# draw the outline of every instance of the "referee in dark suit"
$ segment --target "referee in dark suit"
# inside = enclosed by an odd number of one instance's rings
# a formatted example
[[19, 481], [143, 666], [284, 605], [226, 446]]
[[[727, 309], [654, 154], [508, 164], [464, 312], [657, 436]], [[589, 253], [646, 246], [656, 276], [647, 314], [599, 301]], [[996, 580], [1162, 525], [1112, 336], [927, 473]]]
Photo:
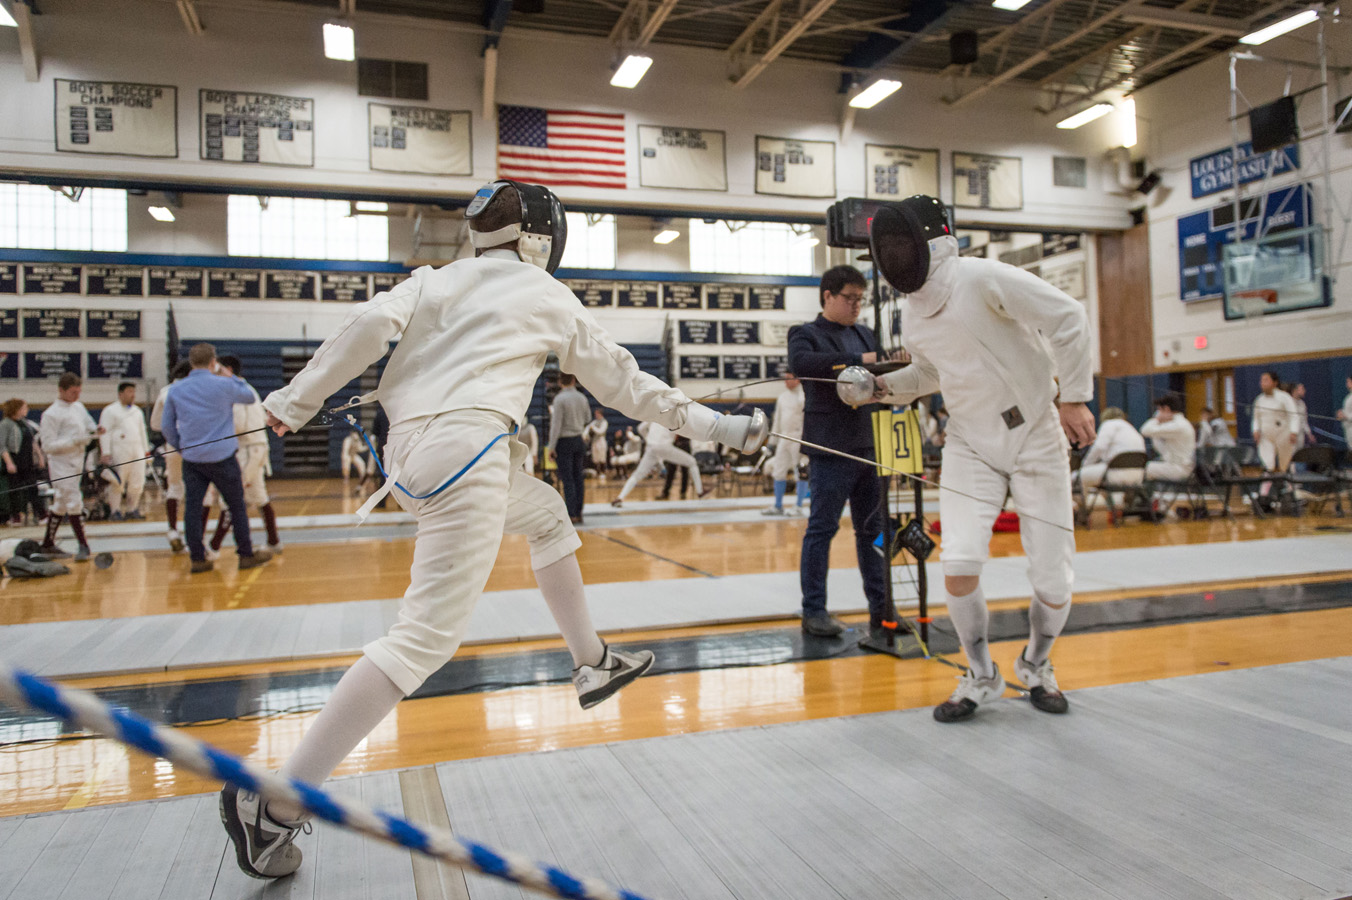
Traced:
[[[826, 584], [831, 540], [837, 534], [845, 502], [850, 503], [857, 555], [873, 627], [894, 618], [887, 601], [885, 562], [872, 545], [882, 529], [884, 492], [874, 467], [821, 452], [805, 444], [802, 449], [810, 460], [811, 513], [803, 541], [800, 566], [803, 630], [812, 636], [831, 637], [842, 633], [845, 625], [827, 612]], [[820, 280], [822, 312], [814, 321], [791, 328], [788, 335], [788, 369], [801, 377], [834, 379], [844, 367], [877, 362], [882, 358], [873, 332], [857, 323], [868, 284], [862, 273], [845, 264], [827, 270]], [[875, 457], [871, 416], [880, 406], [875, 404], [853, 409], [840, 400], [833, 384], [804, 381], [805, 405], [803, 440], [874, 461]]]

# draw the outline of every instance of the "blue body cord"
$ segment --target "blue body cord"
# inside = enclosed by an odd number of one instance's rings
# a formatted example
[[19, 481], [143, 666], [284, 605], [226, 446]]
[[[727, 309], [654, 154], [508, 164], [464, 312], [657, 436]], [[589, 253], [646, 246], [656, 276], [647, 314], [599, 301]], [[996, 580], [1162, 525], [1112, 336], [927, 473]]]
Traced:
[[[393, 482], [395, 487], [414, 500], [424, 500], [434, 496], [452, 485], [475, 465], [499, 440], [516, 435], [520, 427], [514, 424], [511, 431], [497, 436], [491, 441], [466, 465], [435, 490], [421, 496], [413, 494], [399, 482]], [[354, 417], [350, 414], [344, 417], [356, 429], [371, 452], [373, 461], [380, 471], [382, 476], [388, 480], [389, 477], [382, 464], [378, 453], [367, 434]]]

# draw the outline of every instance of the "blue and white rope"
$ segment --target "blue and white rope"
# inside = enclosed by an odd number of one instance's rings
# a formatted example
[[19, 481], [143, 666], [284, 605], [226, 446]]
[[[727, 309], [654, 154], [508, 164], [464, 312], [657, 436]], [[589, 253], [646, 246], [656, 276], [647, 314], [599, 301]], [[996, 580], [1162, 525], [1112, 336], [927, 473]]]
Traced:
[[37, 709], [92, 732], [101, 733], [150, 755], [165, 758], [173, 764], [206, 777], [222, 780], [271, 800], [294, 802], [318, 817], [363, 834], [545, 893], [573, 900], [646, 900], [642, 896], [591, 878], [578, 878], [553, 867], [538, 864], [520, 855], [501, 852], [443, 831], [426, 829], [395, 816], [329, 794], [316, 786], [276, 774], [190, 737], [126, 711], [113, 708], [86, 691], [65, 688], [0, 662], [0, 697], [18, 708]]

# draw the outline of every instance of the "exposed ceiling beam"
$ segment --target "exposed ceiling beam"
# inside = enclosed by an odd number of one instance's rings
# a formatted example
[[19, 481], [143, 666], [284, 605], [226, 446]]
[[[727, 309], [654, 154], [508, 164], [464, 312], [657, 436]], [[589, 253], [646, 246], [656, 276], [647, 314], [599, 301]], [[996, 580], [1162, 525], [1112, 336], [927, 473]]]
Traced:
[[1153, 25], [1177, 29], [1211, 33], [1218, 36], [1227, 36], [1240, 37], [1249, 32], [1244, 21], [1218, 16], [1189, 13], [1176, 9], [1162, 9], [1148, 8], [1122, 16], [1123, 20], [1131, 23]]
[[815, 21], [835, 4], [836, 0], [818, 0], [803, 13], [764, 53], [761, 57], [733, 81], [733, 86], [738, 89], [746, 87], [801, 36]]
[[680, 0], [660, 0], [657, 7], [644, 25], [637, 38], [637, 46], [641, 47], [651, 42], [659, 30]]
[[[960, 4], [951, 4], [946, 0], [913, 0], [906, 16], [887, 20], [884, 24], [889, 32], [905, 32], [905, 38], [877, 32], [859, 42], [843, 59], [842, 64], [851, 68], [871, 70], [897, 63], [930, 35], [941, 30], [952, 16], [963, 8]], [[854, 73], [848, 72], [842, 75], [841, 92], [845, 93], [858, 78]]]
[[[1059, 8], [1073, 0], [1050, 0], [1032, 12], [1026, 15], [983, 42], [983, 50], [988, 51], [996, 49], [1007, 43], [1022, 29], [1040, 22], [1053, 16]], [[950, 65], [943, 70], [941, 74], [948, 75], [956, 74], [962, 71], [963, 66]]]
[[32, 25], [32, 12], [27, 2], [16, 2], [11, 5], [12, 16], [16, 21], [25, 80], [29, 82], [38, 82], [40, 73], [40, 57], [34, 40]]
[[[500, 41], [502, 33], [512, 10], [512, 0], [484, 0], [482, 16], [482, 23], [487, 32], [484, 38], [484, 49], [496, 48]], [[341, 2], [355, 2], [355, 0], [341, 0]]]
[[730, 45], [727, 52], [730, 57], [735, 57], [741, 53], [767, 24], [777, 21], [778, 11], [783, 4], [784, 0], [771, 0]]
[[1047, 60], [1057, 51], [1072, 44], [1125, 14], [1143, 5], [1144, 0], [1130, 0], [1126, 3], [1092, 19], [1070, 34], [990, 78], [975, 88], [949, 101], [955, 107], [963, 105], [983, 95], [998, 86], [1016, 77], [1023, 72]]
[[1203, 48], [1217, 38], [1209, 33], [1161, 57], [1156, 58], [1109, 83], [1081, 92], [1075, 92], [1066, 100], [1060, 94], [1052, 106], [1045, 108], [1039, 108], [1039, 112], [1048, 113], [1060, 111], [1088, 100], [1099, 94], [1119, 87], [1126, 83], [1140, 78], [1158, 69], [1171, 64], [1178, 59], [1183, 58]]
[[636, 50], [650, 43], [676, 7], [679, 0], [630, 0], [609, 34], [609, 42], [624, 50]]
[[176, 0], [176, 6], [185, 27], [189, 34], [199, 36], [205, 31], [197, 10], [194, 0]]

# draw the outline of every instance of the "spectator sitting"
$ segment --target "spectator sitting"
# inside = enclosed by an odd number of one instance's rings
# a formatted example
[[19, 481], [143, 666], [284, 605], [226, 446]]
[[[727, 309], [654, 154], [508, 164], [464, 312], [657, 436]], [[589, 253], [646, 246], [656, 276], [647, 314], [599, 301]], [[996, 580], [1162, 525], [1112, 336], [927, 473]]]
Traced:
[[1182, 413], [1182, 401], [1176, 394], [1166, 394], [1156, 402], [1156, 416], [1143, 424], [1139, 434], [1151, 440], [1160, 458], [1147, 463], [1145, 470], [1146, 480], [1185, 481], [1190, 477], [1194, 467], [1196, 438], [1193, 426]]
[[[1103, 411], [1097, 437], [1089, 450], [1076, 474], [1082, 487], [1088, 488], [1097, 487], [1103, 483], [1109, 462], [1119, 454], [1127, 452], [1145, 452], [1144, 438], [1125, 418], [1121, 408], [1109, 407]], [[1114, 472], [1109, 481], [1113, 486], [1128, 486], [1141, 483], [1144, 473], [1140, 470], [1125, 469]]]
[[1209, 407], [1204, 407], [1201, 412], [1201, 421], [1197, 431], [1197, 449], [1204, 449], [1210, 447], [1233, 447], [1237, 445], [1229, 430], [1228, 424]]

